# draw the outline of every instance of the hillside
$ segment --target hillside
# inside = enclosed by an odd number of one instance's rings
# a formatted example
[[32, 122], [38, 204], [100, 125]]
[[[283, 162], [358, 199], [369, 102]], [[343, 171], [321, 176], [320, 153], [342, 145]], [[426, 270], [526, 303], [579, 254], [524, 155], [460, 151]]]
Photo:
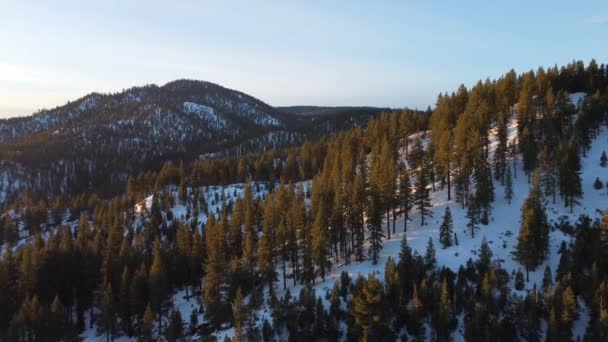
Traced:
[[[452, 199], [447, 201], [447, 189], [442, 189], [439, 182], [428, 187], [436, 189], [431, 192], [432, 220], [421, 227], [419, 213], [415, 208], [410, 214], [407, 233], [403, 233], [404, 217], [400, 214], [395, 223], [398, 231], [389, 239], [383, 240], [377, 264], [373, 264], [371, 260], [348, 263], [338, 261], [324, 279], [317, 277], [312, 288], [323, 299], [323, 305], [328, 309], [331, 303], [323, 294], [331, 292], [334, 283], [339, 283], [345, 271], [353, 280], [360, 276], [366, 277], [373, 273], [379, 279], [385, 279], [385, 266], [389, 258], [398, 260], [402, 242], [405, 237], [414, 254], [425, 255], [429, 239], [433, 240], [436, 247], [437, 268], [446, 268], [455, 273], [470, 260], [479, 258], [482, 242], [486, 240], [493, 254], [492, 260], [510, 275], [508, 286], [513, 291], [512, 296], [524, 296], [542, 285], [545, 267], [555, 271], [559, 268], [562, 243], [572, 246], [575, 242], [575, 234], [555, 228], [551, 230], [549, 253], [545, 261], [529, 274], [529, 279], [521, 290], [515, 290], [516, 273], [523, 270], [522, 265], [515, 259], [514, 254], [520, 222], [521, 208], [531, 186], [524, 172], [521, 156], [509, 161], [517, 176], [513, 184], [514, 196], [510, 204], [504, 198], [505, 188], [498, 183], [495, 189], [496, 197], [490, 222], [487, 226], [481, 226], [473, 238], [467, 226], [466, 210]], [[594, 188], [594, 180], [598, 178], [608, 184], [606, 169], [600, 166], [599, 160], [608, 140], [608, 128], [603, 127], [600, 134], [595, 138], [586, 157], [582, 159], [582, 180], [584, 196], [573, 212], [561, 202], [552, 203], [550, 199], [544, 200], [551, 226], [557, 227], [564, 222], [575, 222], [584, 214], [592, 220], [599, 220], [608, 206], [608, 191]], [[217, 216], [221, 215], [222, 205], [216, 202], [219, 193], [229, 206], [243, 196], [244, 184], [234, 184], [217, 188], [207, 188], [205, 197], [211, 205], [208, 211]], [[439, 227], [446, 207], [451, 209], [458, 244], [447, 248], [441, 248], [439, 242]], [[187, 298], [183, 289], [173, 293], [172, 301], [183, 317], [190, 317], [193, 310], [199, 306], [199, 299]], [[589, 319], [589, 314], [583, 299], [579, 297], [580, 317], [574, 324], [574, 338], [583, 338]], [[206, 222], [209, 216], [203, 212], [195, 219], [187, 216], [187, 208], [181, 204], [170, 208], [173, 219]], [[279, 285], [276, 294], [280, 298], [287, 293], [298, 294], [304, 289], [304, 285], [290, 285], [285, 289]], [[261, 327], [265, 319], [270, 320], [271, 307], [263, 306], [253, 316], [257, 317], [256, 324]], [[458, 326], [452, 335], [453, 341], [464, 341], [464, 313], [458, 319]], [[508, 140], [513, 143], [517, 136], [517, 123], [514, 115], [508, 123]], [[227, 337], [234, 338], [234, 329], [216, 331], [215, 335], [219, 341]], [[491, 135], [491, 153], [495, 150], [497, 143], [495, 130]], [[400, 160], [407, 165], [406, 151], [403, 146], [400, 150]], [[255, 191], [255, 197], [263, 198], [267, 192], [262, 184], [261, 191]], [[571, 96], [572, 102], [584, 98], [584, 94], [577, 93]], [[145, 207], [150, 208], [154, 199], [150, 196], [145, 199]], [[302, 185], [306, 189], [310, 189], [310, 181], [295, 185]], [[365, 243], [363, 255], [368, 255], [369, 244]], [[412, 142], [422, 135], [416, 134], [409, 137]], [[205, 315], [199, 314], [199, 322], [205, 322]], [[277, 267], [278, 279], [282, 278], [282, 270]], [[88, 331], [86, 336], [93, 337], [95, 332]], [[425, 147], [429, 139], [422, 139]], [[431, 327], [426, 326], [429, 335]]]
[[368, 118], [379, 113], [341, 110], [339, 117], [323, 118], [303, 117], [271, 106], [249, 95], [208, 82], [185, 80], [179, 80], [160, 86], [152, 85], [131, 88], [116, 94], [90, 94], [64, 106], [38, 112], [31, 116], [0, 120], [0, 162], [4, 166], [1, 170], [0, 204], [25, 189], [48, 194], [91, 192], [109, 195], [124, 187], [128, 175], [150, 170], [158, 170], [167, 161], [191, 161], [195, 159], [240, 154], [294, 145], [361, 124], [365, 124]]
[[[427, 113], [405, 110], [371, 116], [366, 124], [275, 152], [251, 145], [258, 153], [249, 153], [247, 145], [238, 145], [230, 157], [197, 159], [182, 163], [165, 162], [158, 172], [130, 174], [124, 190], [109, 199], [89, 195], [46, 197], [27, 192], [0, 215], [0, 337], [48, 336], [52, 339], [195, 340], [452, 341], [602, 341], [608, 339], [608, 176], [608, 78], [603, 67], [578, 69], [569, 66], [518, 75], [512, 70], [498, 79], [437, 96], [437, 107]], [[218, 113], [193, 100], [184, 107], [206, 119]], [[270, 144], [289, 127], [266, 130], [261, 139]], [[278, 125], [291, 125], [277, 115]]]

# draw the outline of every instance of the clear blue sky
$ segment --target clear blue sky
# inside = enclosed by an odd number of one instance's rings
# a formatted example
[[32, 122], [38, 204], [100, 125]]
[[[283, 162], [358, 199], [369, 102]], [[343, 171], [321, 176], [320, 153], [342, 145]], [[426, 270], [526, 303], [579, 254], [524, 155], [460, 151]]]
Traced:
[[553, 0], [493, 1], [210, 1], [15, 1], [0, 0], [0, 117], [28, 114], [37, 109], [59, 105], [93, 91], [112, 92], [133, 86], [151, 83], [161, 84], [180, 78], [207, 80], [248, 93], [273, 105], [363, 105], [423, 108], [434, 103], [438, 92], [455, 89], [461, 82], [470, 85], [481, 78], [498, 76], [514, 67], [518, 72], [542, 65], [564, 64], [574, 59], [597, 59], [599, 64], [608, 62], [608, 0], [557, 1]]

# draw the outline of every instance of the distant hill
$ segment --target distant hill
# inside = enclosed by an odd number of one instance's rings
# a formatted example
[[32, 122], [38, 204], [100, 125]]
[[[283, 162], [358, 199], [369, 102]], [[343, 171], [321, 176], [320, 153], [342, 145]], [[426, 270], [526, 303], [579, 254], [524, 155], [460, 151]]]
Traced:
[[259, 151], [295, 144], [356, 125], [365, 124], [370, 116], [379, 114], [383, 109], [367, 107], [273, 107], [249, 95], [208, 82], [191, 80], [177, 80], [161, 86], [151, 85], [131, 88], [115, 94], [93, 93], [60, 107], [40, 111], [30, 116], [0, 120], [0, 202], [8, 195], [27, 187], [47, 193], [72, 192], [103, 192], [122, 187], [128, 176], [144, 170], [158, 169], [168, 160], [174, 161]]
[[343, 114], [378, 114], [390, 110], [390, 108], [368, 107], [361, 107], [341, 106], [337, 107], [315, 106], [288, 106], [286, 107], [276, 107], [276, 109], [282, 112], [302, 116], [327, 116]]

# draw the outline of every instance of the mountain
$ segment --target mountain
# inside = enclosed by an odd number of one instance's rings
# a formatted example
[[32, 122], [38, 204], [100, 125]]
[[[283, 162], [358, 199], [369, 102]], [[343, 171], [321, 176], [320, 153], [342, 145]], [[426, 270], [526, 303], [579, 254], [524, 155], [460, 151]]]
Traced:
[[131, 88], [116, 94], [93, 93], [60, 107], [41, 111], [31, 116], [0, 120], [0, 162], [3, 167], [0, 172], [0, 202], [12, 193], [27, 187], [44, 193], [77, 192], [105, 192], [122, 187], [128, 176], [144, 170], [155, 170], [168, 160], [175, 161], [243, 153], [296, 144], [342, 129], [365, 123], [368, 117], [379, 113], [379, 109], [363, 112], [357, 108], [351, 116], [345, 108], [339, 109], [339, 115], [300, 115], [284, 108], [275, 108], [249, 95], [208, 82], [189, 80], [177, 80], [161, 86], [151, 85]]

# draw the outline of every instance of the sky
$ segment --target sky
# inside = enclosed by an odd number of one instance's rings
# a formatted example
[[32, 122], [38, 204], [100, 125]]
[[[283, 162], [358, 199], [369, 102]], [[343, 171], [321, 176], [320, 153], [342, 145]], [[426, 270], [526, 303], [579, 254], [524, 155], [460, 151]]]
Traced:
[[434, 105], [438, 92], [454, 91], [461, 83], [470, 86], [480, 79], [498, 77], [512, 68], [520, 72], [543, 66], [563, 65], [575, 59], [587, 62], [594, 58], [600, 63], [608, 63], [608, 0], [449, 1], [358, 1], [354, 0], [262, 1], [253, 0], [235, 1], [153, 1], [66, 1], [0, 0], [0, 118], [32, 114], [39, 109], [55, 107], [93, 92], [116, 92], [134, 86], [154, 83], [159, 85], [181, 78], [205, 80], [247, 93], [275, 106], [293, 105], [368, 106], [422, 108]]

